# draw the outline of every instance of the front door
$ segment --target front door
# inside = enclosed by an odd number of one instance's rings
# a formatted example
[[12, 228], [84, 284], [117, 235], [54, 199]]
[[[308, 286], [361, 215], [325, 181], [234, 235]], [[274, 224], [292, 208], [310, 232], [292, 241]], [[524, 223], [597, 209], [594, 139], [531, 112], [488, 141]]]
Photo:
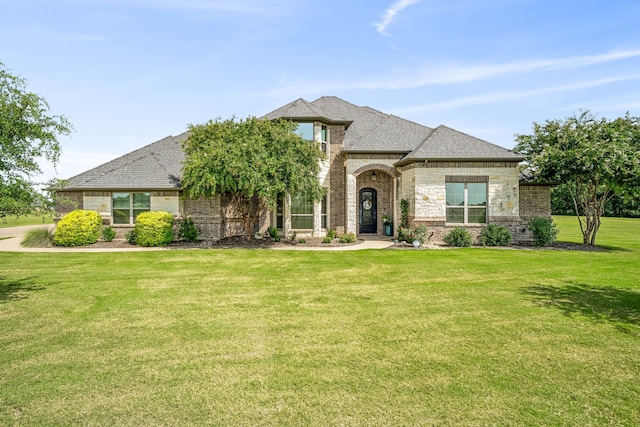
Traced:
[[376, 190], [369, 188], [360, 190], [359, 196], [360, 214], [359, 212], [360, 233], [377, 233], [377, 194]]

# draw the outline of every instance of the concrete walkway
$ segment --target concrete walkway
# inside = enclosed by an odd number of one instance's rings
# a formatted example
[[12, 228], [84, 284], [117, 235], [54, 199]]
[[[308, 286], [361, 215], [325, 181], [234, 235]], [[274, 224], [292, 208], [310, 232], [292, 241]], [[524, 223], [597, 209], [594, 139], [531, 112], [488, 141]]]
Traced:
[[[37, 226], [28, 226], [0, 228], [0, 252], [127, 252], [161, 250], [167, 250], [167, 248], [147, 248], [143, 247], [121, 248], [103, 248], [69, 247], [33, 248], [24, 247], [20, 245], [26, 233], [30, 230], [42, 227], [53, 228], [53, 225], [39, 225]], [[373, 249], [382, 249], [387, 248], [393, 245], [393, 241], [389, 238], [384, 238], [377, 236], [368, 237], [362, 242], [356, 245], [332, 247], [308, 247], [300, 245], [287, 245], [272, 248], [276, 250], [331, 251], [343, 251]]]
[[165, 248], [145, 248], [141, 247], [123, 248], [98, 248], [76, 247], [62, 247], [40, 248], [30, 248], [24, 247], [20, 244], [29, 230], [44, 227], [53, 229], [54, 225], [50, 225], [24, 226], [16, 227], [0, 228], [0, 252], [125, 252], [138, 251], [161, 250], [165, 250]]

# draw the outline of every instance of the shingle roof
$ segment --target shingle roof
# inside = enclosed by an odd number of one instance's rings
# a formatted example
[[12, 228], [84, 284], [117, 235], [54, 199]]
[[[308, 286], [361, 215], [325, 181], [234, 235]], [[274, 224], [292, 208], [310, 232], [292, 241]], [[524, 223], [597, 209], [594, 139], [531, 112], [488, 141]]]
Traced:
[[[286, 118], [298, 121], [307, 120], [321, 121], [331, 124], [345, 124], [344, 150], [348, 152], [375, 153], [402, 153], [407, 155], [396, 164], [400, 165], [420, 160], [449, 160], [522, 161], [522, 157], [509, 150], [444, 126], [434, 129], [367, 107], [358, 106], [333, 96], [326, 96], [310, 102], [300, 98], [263, 116], [264, 119]], [[134, 189], [173, 190], [180, 188], [180, 181], [182, 174], [182, 162], [185, 156], [180, 144], [188, 137], [189, 132], [176, 136], [170, 136], [69, 179], [65, 189], [72, 190]]]
[[407, 163], [411, 161], [422, 160], [479, 160], [520, 161], [524, 158], [512, 151], [480, 139], [455, 130], [443, 125], [441, 125], [432, 132], [419, 146], [400, 161], [399, 164]]
[[282, 118], [296, 120], [314, 120], [323, 121], [329, 123], [344, 123], [348, 128], [352, 121], [342, 116], [334, 110], [325, 109], [320, 106], [315, 105], [301, 98], [300, 98], [275, 110], [262, 117], [263, 119], [272, 120]]
[[187, 132], [177, 136], [169, 136], [69, 179], [64, 189], [69, 190], [133, 189], [174, 190], [180, 188], [182, 162], [185, 156], [180, 143], [189, 136]]

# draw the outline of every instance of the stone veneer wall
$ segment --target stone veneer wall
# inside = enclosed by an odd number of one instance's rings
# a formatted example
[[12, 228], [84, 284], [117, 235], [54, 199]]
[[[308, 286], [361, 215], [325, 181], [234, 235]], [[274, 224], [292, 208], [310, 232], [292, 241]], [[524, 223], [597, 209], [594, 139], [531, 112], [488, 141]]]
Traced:
[[[521, 233], [519, 213], [520, 205], [517, 163], [505, 162], [431, 162], [411, 164], [402, 168], [401, 193], [399, 197], [409, 200], [409, 222], [426, 224], [430, 231], [430, 243], [442, 243], [444, 237], [455, 225], [446, 225], [446, 190], [445, 185], [447, 181], [477, 181], [487, 182], [488, 202], [488, 223], [497, 223], [508, 228], [516, 241]], [[465, 226], [474, 239], [474, 243], [479, 243], [479, 235], [484, 226]]]

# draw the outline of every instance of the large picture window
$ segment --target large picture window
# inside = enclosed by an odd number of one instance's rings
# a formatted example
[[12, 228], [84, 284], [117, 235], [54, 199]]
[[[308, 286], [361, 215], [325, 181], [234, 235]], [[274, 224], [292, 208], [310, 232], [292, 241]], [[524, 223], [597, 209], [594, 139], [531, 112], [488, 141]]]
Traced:
[[446, 221], [449, 223], [486, 223], [487, 217], [487, 184], [483, 182], [481, 183], [468, 183], [448, 182], [446, 185]]
[[113, 193], [113, 224], [132, 224], [135, 222], [135, 218], [141, 213], [150, 211], [150, 193], [137, 193], [119, 192], [117, 193]]

